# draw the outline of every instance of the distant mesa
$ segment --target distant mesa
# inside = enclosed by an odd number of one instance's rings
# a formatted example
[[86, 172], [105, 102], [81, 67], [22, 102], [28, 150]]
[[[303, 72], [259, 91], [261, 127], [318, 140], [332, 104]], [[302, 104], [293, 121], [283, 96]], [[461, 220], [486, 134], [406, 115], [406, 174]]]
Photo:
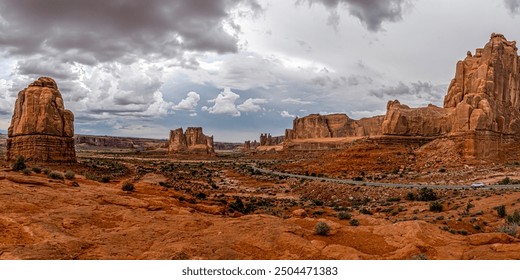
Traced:
[[190, 154], [207, 155], [211, 155], [215, 154], [213, 140], [213, 136], [208, 136], [204, 135], [201, 127], [188, 127], [184, 133], [182, 128], [180, 128], [170, 131], [168, 150], [169, 154]]
[[76, 162], [76, 156], [74, 146], [74, 116], [72, 112], [64, 108], [64, 104], [62, 96], [55, 81], [51, 78], [47, 77], [41, 77], [19, 93], [15, 105], [14, 111], [8, 133], [6, 152], [6, 160], [11, 161], [15, 159], [19, 156], [24, 156], [28, 161], [43, 162]]
[[292, 129], [286, 129], [284, 149], [306, 149], [341, 148], [346, 144], [330, 141], [309, 141], [309, 139], [370, 137], [388, 141], [389, 137], [399, 137], [401, 141], [423, 138], [435, 141], [453, 140], [458, 153], [462, 156], [480, 158], [501, 154], [501, 146], [520, 140], [520, 64], [515, 41], [507, 41], [503, 35], [493, 33], [488, 43], [482, 49], [477, 49], [474, 55], [468, 52], [465, 59], [457, 63], [455, 76], [449, 85], [443, 108], [432, 105], [420, 108], [411, 108], [396, 100], [388, 102], [386, 115], [354, 120], [343, 114], [324, 115], [314, 114], [294, 120]]

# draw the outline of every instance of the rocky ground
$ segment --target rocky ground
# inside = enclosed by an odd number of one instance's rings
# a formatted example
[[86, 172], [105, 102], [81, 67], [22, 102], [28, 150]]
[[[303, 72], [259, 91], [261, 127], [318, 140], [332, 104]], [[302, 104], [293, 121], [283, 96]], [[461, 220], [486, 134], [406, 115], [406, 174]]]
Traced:
[[[424, 163], [416, 149], [390, 149], [376, 153], [367, 147], [358, 147], [357, 153], [343, 151], [344, 157], [339, 158], [334, 154], [315, 154], [313, 158], [277, 153], [249, 156], [226, 155], [217, 157], [173, 159], [156, 154], [107, 153], [80, 153], [79, 164], [68, 166], [43, 166], [29, 165], [30, 172], [14, 171], [3, 161], [0, 176], [0, 259], [516, 259], [520, 258], [520, 244], [515, 225], [519, 223], [520, 192], [514, 189], [487, 189], [429, 190], [418, 188], [388, 188], [344, 185], [258, 174], [249, 164], [285, 171], [297, 171], [298, 166], [306, 166], [298, 172], [320, 175], [349, 177], [353, 174], [366, 181], [377, 173], [391, 173], [380, 181], [411, 181], [420, 169], [418, 165], [409, 163], [413, 152], [415, 162]], [[477, 177], [491, 183], [509, 177], [512, 182], [519, 172], [515, 163], [496, 163], [492, 165], [450, 165], [440, 162], [447, 170], [434, 166], [422, 170], [436, 180], [470, 181]], [[370, 162], [372, 152], [383, 162], [394, 156], [403, 160], [379, 165]], [[341, 168], [352, 158], [360, 159], [356, 167]], [[121, 188], [130, 182], [136, 189], [126, 192]], [[69, 178], [49, 177], [51, 173], [67, 174]], [[336, 169], [331, 162], [322, 159], [336, 156]]]

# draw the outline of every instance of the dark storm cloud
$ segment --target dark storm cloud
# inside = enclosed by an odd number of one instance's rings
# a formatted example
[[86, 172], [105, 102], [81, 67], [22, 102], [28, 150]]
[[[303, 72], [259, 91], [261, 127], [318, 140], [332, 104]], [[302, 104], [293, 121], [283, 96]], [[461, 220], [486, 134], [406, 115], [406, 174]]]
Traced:
[[504, 3], [506, 7], [512, 14], [516, 14], [520, 12], [520, 0], [504, 0]]
[[77, 73], [71, 71], [70, 65], [65, 63], [56, 63], [51, 59], [43, 57], [35, 57], [24, 60], [17, 62], [17, 73], [24, 75], [46, 76], [50, 76], [54, 78], [63, 80], [74, 79], [78, 77]]
[[184, 50], [197, 51], [210, 51], [220, 53], [237, 52], [237, 39], [224, 31], [224, 24], [229, 18], [229, 10], [240, 3], [246, 3], [253, 9], [261, 9], [255, 0], [195, 0], [185, 1], [163, 0], [143, 1], [139, 0], [117, 1], [93, 0], [51, 0], [47, 1], [35, 0], [0, 0], [0, 44], [7, 53], [29, 55], [36, 53], [44, 53], [50, 55], [58, 55], [63, 59], [74, 59], [80, 53], [81, 59], [91, 63], [93, 58], [101, 62], [122, 58], [132, 59], [146, 55], [157, 55], [165, 57], [179, 56]]
[[339, 15], [337, 11], [338, 7], [342, 4], [346, 5], [350, 14], [358, 18], [367, 29], [374, 32], [381, 30], [381, 26], [383, 22], [395, 22], [401, 20], [406, 5], [410, 2], [406, 0], [324, 0], [298, 0], [297, 3], [306, 2], [312, 5], [314, 3], [320, 3], [327, 7], [331, 12], [328, 21], [329, 24], [335, 27], [339, 24]]
[[368, 94], [379, 98], [388, 97], [398, 97], [405, 96], [414, 97], [419, 99], [436, 100], [440, 100], [445, 92], [446, 89], [444, 85], [433, 85], [428, 82], [417, 81], [419, 82], [413, 82], [408, 85], [404, 84], [403, 82], [399, 82], [396, 86], [392, 86], [388, 87], [384, 86], [377, 90], [370, 90]]

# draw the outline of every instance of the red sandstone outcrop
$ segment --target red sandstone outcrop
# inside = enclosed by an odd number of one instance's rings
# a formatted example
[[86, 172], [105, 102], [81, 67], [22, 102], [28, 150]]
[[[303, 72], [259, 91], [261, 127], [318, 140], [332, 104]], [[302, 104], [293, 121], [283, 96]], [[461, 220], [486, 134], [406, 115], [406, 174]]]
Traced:
[[457, 62], [455, 77], [451, 82], [444, 100], [444, 109], [431, 105], [424, 108], [418, 108], [412, 109], [395, 101], [389, 101], [382, 130], [384, 134], [392, 135], [421, 136], [438, 136], [453, 133], [484, 131], [506, 134], [520, 134], [520, 113], [518, 109], [520, 104], [520, 69], [515, 41], [507, 41], [503, 35], [493, 33], [489, 41], [483, 49], [477, 49], [474, 56], [469, 51], [465, 60]]
[[203, 154], [214, 154], [214, 148], [213, 137], [207, 136], [203, 134], [201, 127], [187, 127], [185, 134], [182, 128], [175, 129], [170, 131], [170, 136], [169, 141], [168, 152], [170, 153]]
[[8, 133], [6, 157], [7, 161], [12, 160], [21, 155], [31, 161], [56, 162], [75, 162], [76, 158], [74, 146], [74, 125], [73, 127], [74, 116], [72, 112], [65, 109], [61, 93], [58, 89], [56, 82], [52, 78], [46, 77], [42, 77], [32, 83], [25, 89], [19, 92]]
[[138, 149], [149, 150], [162, 148], [166, 148], [168, 144], [167, 140], [142, 138], [126, 137], [105, 136], [89, 135], [76, 135], [74, 136], [76, 147], [94, 147], [109, 148], [132, 149]]
[[286, 131], [285, 139], [289, 140], [298, 139], [321, 138], [352, 137], [359, 137], [381, 135], [381, 124], [383, 120], [383, 116], [377, 116], [370, 118], [365, 118], [358, 120], [354, 120], [350, 118], [345, 114], [334, 114], [328, 115], [312, 114], [308, 116], [300, 118], [296, 118], [293, 122], [293, 128]]
[[260, 137], [260, 146], [273, 146], [278, 145], [283, 143], [285, 139], [285, 136], [271, 136], [271, 134], [261, 134]]

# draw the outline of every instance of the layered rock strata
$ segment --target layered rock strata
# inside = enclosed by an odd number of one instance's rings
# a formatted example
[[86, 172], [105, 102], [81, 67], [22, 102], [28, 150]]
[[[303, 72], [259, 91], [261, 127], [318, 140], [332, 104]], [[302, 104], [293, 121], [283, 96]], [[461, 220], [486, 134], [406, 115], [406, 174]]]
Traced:
[[169, 141], [168, 152], [172, 154], [214, 154], [214, 149], [213, 136], [207, 136], [203, 134], [201, 127], [188, 127], [184, 133], [182, 128], [180, 128], [170, 131], [170, 136]]
[[365, 118], [358, 120], [351, 119], [345, 114], [334, 114], [328, 115], [313, 114], [300, 118], [295, 118], [292, 129], [287, 129], [285, 135], [285, 139], [290, 140], [299, 139], [322, 138], [353, 137], [359, 137], [381, 135], [381, 125], [383, 120], [383, 116], [377, 116], [370, 118]]
[[74, 116], [72, 112], [65, 109], [63, 99], [55, 81], [51, 78], [47, 77], [41, 77], [19, 93], [15, 105], [14, 111], [8, 133], [6, 153], [6, 160], [10, 161], [15, 159], [19, 156], [24, 156], [26, 160], [40, 162], [76, 162], [76, 158], [73, 139], [74, 131]]
[[261, 134], [260, 137], [260, 146], [273, 146], [278, 145], [283, 143], [285, 139], [285, 136], [271, 136], [271, 134], [267, 133], [269, 134]]
[[500, 155], [502, 146], [520, 140], [520, 64], [515, 41], [507, 41], [503, 35], [493, 33], [488, 43], [482, 48], [476, 50], [474, 55], [468, 52], [465, 59], [457, 62], [455, 76], [450, 83], [442, 108], [432, 105], [420, 108], [411, 108], [396, 100], [388, 102], [386, 115], [358, 120], [353, 120], [343, 114], [337, 114], [324, 116], [316, 114], [294, 119], [293, 128], [286, 130], [286, 138], [288, 142], [300, 139], [377, 136], [382, 137], [397, 137], [401, 139], [422, 137], [426, 139], [449, 138], [455, 142], [461, 154], [467, 157], [486, 157]]

